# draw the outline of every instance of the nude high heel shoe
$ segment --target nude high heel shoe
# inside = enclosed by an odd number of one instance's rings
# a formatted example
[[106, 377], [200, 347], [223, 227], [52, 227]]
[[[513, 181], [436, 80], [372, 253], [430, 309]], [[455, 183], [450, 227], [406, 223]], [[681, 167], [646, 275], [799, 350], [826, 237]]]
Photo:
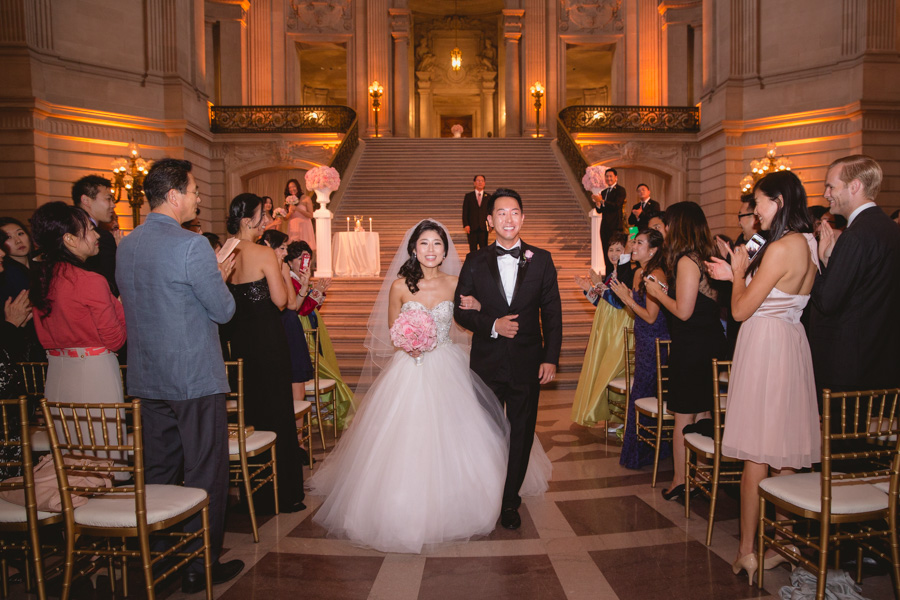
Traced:
[[[776, 554], [764, 559], [763, 567], [765, 570], [769, 570], [789, 560], [780, 554]], [[785, 546], [785, 550], [788, 550], [795, 554], [799, 555], [800, 553], [798, 548], [794, 545]], [[792, 564], [792, 570], [797, 566]]]
[[755, 553], [750, 553], [738, 559], [733, 563], [732, 568], [734, 574], [738, 575], [742, 569], [748, 573], [748, 583], [751, 587], [753, 584], [753, 578], [758, 568], [758, 560]]

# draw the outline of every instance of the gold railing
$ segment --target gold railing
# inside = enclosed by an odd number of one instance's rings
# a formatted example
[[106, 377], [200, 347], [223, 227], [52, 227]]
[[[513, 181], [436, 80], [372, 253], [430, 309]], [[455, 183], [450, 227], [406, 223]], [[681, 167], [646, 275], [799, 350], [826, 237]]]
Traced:
[[210, 130], [214, 133], [346, 133], [357, 118], [355, 111], [349, 107], [332, 105], [286, 105], [282, 106], [210, 106]]
[[693, 107], [604, 106], [568, 106], [559, 113], [559, 119], [570, 133], [611, 132], [617, 133], [634, 132], [669, 133], [699, 133], [700, 121], [699, 108]]

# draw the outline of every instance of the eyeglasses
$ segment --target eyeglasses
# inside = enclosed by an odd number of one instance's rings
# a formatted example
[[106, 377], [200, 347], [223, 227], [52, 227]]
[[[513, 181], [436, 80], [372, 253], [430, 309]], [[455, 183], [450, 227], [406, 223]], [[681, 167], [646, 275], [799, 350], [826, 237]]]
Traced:
[[750, 212], [752, 213], [738, 213], [738, 217], [739, 219], [750, 216], [754, 216], [754, 213]]
[[199, 199], [201, 196], [199, 190], [193, 190], [195, 191], [188, 190], [187, 193], [190, 193], [195, 195], [195, 197]]

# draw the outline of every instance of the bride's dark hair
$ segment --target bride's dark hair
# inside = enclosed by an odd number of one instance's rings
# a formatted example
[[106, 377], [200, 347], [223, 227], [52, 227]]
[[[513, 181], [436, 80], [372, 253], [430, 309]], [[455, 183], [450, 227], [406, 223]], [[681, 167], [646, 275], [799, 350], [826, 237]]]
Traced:
[[425, 220], [418, 224], [411, 234], [407, 247], [409, 258], [401, 267], [397, 276], [404, 277], [408, 288], [413, 294], [417, 293], [419, 289], [417, 284], [424, 276], [421, 266], [415, 254], [415, 248], [418, 241], [422, 234], [426, 231], [435, 231], [440, 237], [444, 246], [444, 256], [446, 259], [449, 244], [446, 232], [441, 226], [433, 221]]

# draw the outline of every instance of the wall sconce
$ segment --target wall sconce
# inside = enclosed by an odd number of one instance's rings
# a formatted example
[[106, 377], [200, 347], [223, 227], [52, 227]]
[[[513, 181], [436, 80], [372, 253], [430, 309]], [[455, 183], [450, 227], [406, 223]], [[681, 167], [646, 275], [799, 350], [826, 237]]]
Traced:
[[124, 189], [133, 213], [133, 227], [136, 228], [140, 222], [140, 211], [144, 201], [143, 183], [152, 163], [140, 157], [137, 144], [133, 140], [129, 146], [129, 158], [119, 158], [112, 161], [113, 173], [113, 192], [116, 202], [120, 201], [122, 192]]
[[536, 137], [540, 137], [540, 118], [539, 118], [541, 106], [541, 100], [544, 95], [545, 90], [540, 82], [535, 82], [530, 88], [530, 92], [535, 101], [534, 105], [536, 113]]
[[372, 105], [374, 113], [374, 119], [375, 133], [374, 137], [378, 137], [378, 114], [380, 110], [380, 100], [384, 92], [384, 87], [374, 80], [368, 89], [368, 93], [372, 100]]

